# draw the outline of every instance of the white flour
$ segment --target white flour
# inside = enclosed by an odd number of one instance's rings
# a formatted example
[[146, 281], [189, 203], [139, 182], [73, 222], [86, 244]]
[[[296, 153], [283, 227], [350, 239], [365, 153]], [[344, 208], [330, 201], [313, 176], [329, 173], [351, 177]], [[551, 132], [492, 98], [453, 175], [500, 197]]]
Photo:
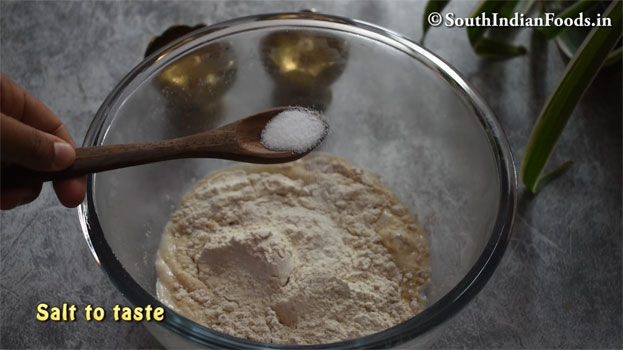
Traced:
[[349, 339], [383, 330], [414, 316], [423, 308], [420, 290], [429, 280], [429, 263], [427, 242], [414, 219], [395, 197], [373, 177], [340, 158], [317, 154], [289, 164], [265, 166], [242, 166], [210, 175], [185, 196], [164, 232], [157, 263], [159, 278], [157, 288], [159, 299], [182, 314], [210, 328], [235, 336], [268, 343], [319, 344]]

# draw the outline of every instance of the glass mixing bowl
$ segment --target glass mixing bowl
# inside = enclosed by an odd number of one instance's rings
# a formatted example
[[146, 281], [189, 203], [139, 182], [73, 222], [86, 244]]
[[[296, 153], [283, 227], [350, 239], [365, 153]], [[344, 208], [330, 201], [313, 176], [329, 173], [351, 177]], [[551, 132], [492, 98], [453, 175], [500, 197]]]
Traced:
[[[475, 296], [495, 270], [509, 241], [516, 205], [516, 177], [508, 142], [490, 109], [458, 73], [438, 57], [399, 34], [361, 21], [309, 13], [288, 13], [245, 17], [194, 31], [146, 58], [115, 87], [95, 116], [84, 141], [84, 146], [153, 141], [183, 136], [219, 126], [272, 107], [286, 105], [306, 105], [322, 110], [331, 125], [330, 135], [317, 150], [341, 156], [379, 177], [418, 218], [429, 236], [432, 274], [425, 311], [385, 331], [337, 343], [323, 344], [323, 348], [371, 348], [401, 346], [425, 346], [443, 330], [441, 326]], [[263, 344], [222, 334], [193, 322], [163, 305], [155, 298], [156, 271], [154, 262], [163, 229], [182, 195], [208, 173], [234, 164], [230, 161], [210, 159], [189, 159], [164, 162], [95, 174], [88, 178], [87, 199], [78, 209], [84, 235], [95, 258], [121, 292], [136, 306], [165, 307], [165, 321], [144, 323], [155, 337], [166, 347], [270, 348], [297, 348], [293, 345]]]

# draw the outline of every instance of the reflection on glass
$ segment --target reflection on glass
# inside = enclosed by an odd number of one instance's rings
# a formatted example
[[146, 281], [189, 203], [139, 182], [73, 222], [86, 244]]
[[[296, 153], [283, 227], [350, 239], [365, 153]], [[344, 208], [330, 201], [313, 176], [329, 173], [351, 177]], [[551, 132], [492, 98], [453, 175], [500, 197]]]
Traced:
[[332, 100], [332, 92], [330, 88], [322, 88], [305, 91], [298, 90], [285, 86], [276, 85], [272, 92], [272, 103], [276, 106], [299, 106], [325, 112]]
[[213, 43], [186, 55], [177, 60], [162, 70], [158, 77], [158, 81], [166, 95], [180, 103], [189, 103], [198, 108], [208, 102], [213, 102], [221, 97], [233, 83], [236, 75], [236, 66], [234, 54], [230, 45], [225, 43]]
[[328, 34], [308, 31], [297, 31], [287, 30], [271, 33], [263, 39], [260, 45], [261, 57], [264, 67], [277, 84], [273, 96], [276, 104], [302, 105], [324, 109], [330, 103], [331, 97], [330, 85], [336, 81], [344, 71], [348, 57], [348, 46], [346, 40]]
[[[174, 25], [166, 29], [163, 33], [158, 36], [151, 39], [146, 49], [144, 56], [145, 58], [179, 38], [196, 30], [206, 27], [206, 24], [199, 24], [194, 26], [182, 25]], [[164, 54], [160, 55], [158, 59], [164, 55], [172, 50], [170, 47]], [[179, 47], [179, 45], [185, 42], [189, 41], [189, 39], [186, 39], [174, 47]]]
[[173, 62], [161, 71], [156, 80], [157, 84], [170, 106], [173, 113], [170, 121], [173, 127], [183, 130], [204, 130], [217, 126], [224, 107], [222, 98], [225, 93], [234, 83], [237, 71], [236, 58], [232, 47], [227, 43], [213, 43], [204, 47], [197, 49]]

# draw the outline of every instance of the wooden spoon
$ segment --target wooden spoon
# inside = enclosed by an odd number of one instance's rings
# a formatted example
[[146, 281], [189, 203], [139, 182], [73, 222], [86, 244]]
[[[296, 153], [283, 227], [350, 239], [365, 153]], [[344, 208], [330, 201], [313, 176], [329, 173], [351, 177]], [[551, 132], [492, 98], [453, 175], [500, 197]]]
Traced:
[[264, 111], [221, 127], [189, 136], [163, 141], [144, 143], [99, 146], [80, 148], [76, 149], [76, 159], [72, 166], [62, 171], [46, 172], [36, 171], [16, 166], [10, 166], [2, 169], [2, 187], [12, 187], [69, 178], [97, 172], [174, 159], [187, 158], [214, 158], [225, 159], [243, 162], [265, 164], [290, 162], [302, 157], [311, 151], [296, 154], [291, 152], [273, 151], [265, 148], [261, 142], [261, 133], [265, 126], [274, 116], [289, 108], [280, 107]]

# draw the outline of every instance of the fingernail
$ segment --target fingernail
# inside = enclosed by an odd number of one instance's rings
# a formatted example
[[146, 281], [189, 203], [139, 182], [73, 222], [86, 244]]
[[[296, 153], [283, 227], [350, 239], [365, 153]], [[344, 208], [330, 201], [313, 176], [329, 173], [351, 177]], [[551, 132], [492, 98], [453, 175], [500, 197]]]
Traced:
[[73, 162], [75, 158], [75, 152], [72, 146], [67, 143], [61, 142], [55, 142], [54, 145], [55, 153], [54, 164], [55, 168], [64, 169], [70, 166]]

